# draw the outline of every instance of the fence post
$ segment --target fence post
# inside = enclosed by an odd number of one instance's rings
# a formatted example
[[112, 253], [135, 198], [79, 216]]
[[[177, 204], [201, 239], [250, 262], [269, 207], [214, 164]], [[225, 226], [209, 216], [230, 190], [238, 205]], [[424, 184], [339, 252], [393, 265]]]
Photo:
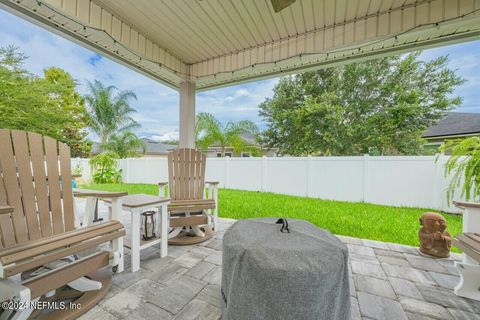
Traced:
[[362, 201], [364, 202], [368, 202], [368, 184], [369, 158], [369, 154], [364, 154], [363, 159], [363, 173], [362, 178], [363, 182], [362, 187]]
[[230, 160], [229, 162], [230, 158], [231, 157], [228, 156], [224, 157], [225, 161], [225, 188], [227, 188], [227, 190], [230, 186]]
[[261, 190], [262, 192], [266, 191], [267, 187], [267, 158], [264, 154], [262, 157], [261, 164]]
[[446, 196], [444, 188], [444, 177], [443, 172], [444, 156], [443, 154], [439, 154], [437, 159], [434, 160], [435, 172], [434, 188], [432, 188], [434, 191], [434, 202], [437, 207], [434, 209], [441, 210], [445, 210], [449, 208], [449, 204], [444, 202]]
[[306, 170], [306, 197], [310, 197], [311, 193], [310, 191], [311, 187], [310, 185], [311, 183], [310, 172], [311, 174], [311, 155], [308, 155], [307, 157]]

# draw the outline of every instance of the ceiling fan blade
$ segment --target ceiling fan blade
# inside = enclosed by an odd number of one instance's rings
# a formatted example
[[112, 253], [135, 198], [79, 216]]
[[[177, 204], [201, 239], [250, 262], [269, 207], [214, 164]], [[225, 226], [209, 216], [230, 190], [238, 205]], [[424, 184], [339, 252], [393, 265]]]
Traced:
[[272, 5], [275, 12], [277, 13], [282, 10], [293, 4], [296, 0], [271, 0]]

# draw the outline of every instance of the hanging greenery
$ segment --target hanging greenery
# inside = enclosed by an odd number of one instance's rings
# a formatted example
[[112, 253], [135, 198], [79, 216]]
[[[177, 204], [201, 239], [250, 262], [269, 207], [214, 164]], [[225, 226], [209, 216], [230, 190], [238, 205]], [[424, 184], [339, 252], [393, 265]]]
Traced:
[[461, 197], [465, 197], [467, 201], [471, 200], [476, 201], [480, 199], [480, 137], [473, 137], [461, 140], [452, 140], [445, 143], [440, 149], [443, 152], [447, 151], [452, 153], [445, 165], [445, 175], [448, 176], [452, 175], [452, 179], [447, 190], [447, 200], [450, 202], [455, 193], [456, 189], [460, 188], [461, 192]]

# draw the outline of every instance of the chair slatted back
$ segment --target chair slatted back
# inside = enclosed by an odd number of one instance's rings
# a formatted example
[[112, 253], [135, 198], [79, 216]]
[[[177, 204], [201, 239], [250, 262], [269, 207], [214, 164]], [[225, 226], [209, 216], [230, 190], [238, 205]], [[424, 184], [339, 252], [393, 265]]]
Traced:
[[65, 143], [60, 143], [49, 137], [43, 137], [39, 134], [16, 130], [0, 129], [0, 205], [8, 205], [14, 207], [14, 211], [11, 215], [5, 214], [0, 214], [0, 248], [6, 248], [29, 241], [69, 231], [74, 229], [74, 218], [70, 152], [70, 148]]
[[168, 152], [169, 187], [170, 197], [174, 200], [188, 200], [203, 199], [204, 195], [205, 178], [206, 156], [200, 151], [194, 149], [184, 148], [183, 148]]

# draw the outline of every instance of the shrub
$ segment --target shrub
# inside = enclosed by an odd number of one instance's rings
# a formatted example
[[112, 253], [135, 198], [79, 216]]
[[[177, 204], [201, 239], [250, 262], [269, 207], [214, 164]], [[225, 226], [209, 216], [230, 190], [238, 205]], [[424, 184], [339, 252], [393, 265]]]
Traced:
[[92, 178], [94, 183], [104, 184], [107, 183], [120, 183], [122, 180], [122, 170], [118, 169], [117, 158], [118, 160], [118, 155], [109, 151], [108, 153], [102, 153], [95, 156], [89, 161], [92, 171]]

